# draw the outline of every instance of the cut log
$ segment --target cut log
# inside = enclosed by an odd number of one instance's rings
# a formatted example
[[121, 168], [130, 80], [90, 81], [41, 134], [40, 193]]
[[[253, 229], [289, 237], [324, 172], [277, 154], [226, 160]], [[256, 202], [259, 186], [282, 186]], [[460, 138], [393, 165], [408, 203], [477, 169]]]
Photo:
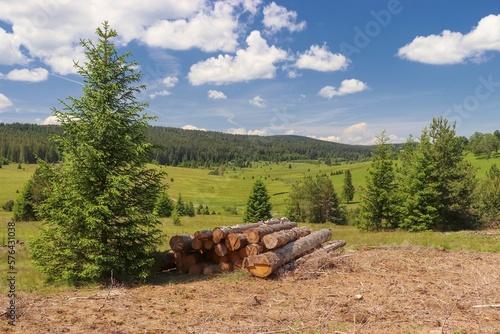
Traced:
[[178, 272], [182, 273], [186, 273], [188, 272], [190, 267], [195, 264], [201, 262], [202, 258], [203, 259], [202, 255], [196, 252], [175, 252], [174, 254], [175, 258], [176, 268]]
[[241, 259], [238, 251], [231, 251], [230, 253], [229, 251], [229, 256], [230, 262], [235, 263], [239, 262], [240, 260], [241, 262]]
[[250, 244], [245, 247], [247, 255], [248, 258], [248, 256], [257, 255], [263, 253], [266, 249], [263, 243], [261, 242], [254, 244]]
[[203, 271], [203, 274], [207, 275], [220, 273], [220, 270], [218, 264], [213, 264], [205, 267]]
[[203, 241], [201, 239], [193, 238], [191, 242], [191, 247], [195, 250], [199, 250], [203, 248]]
[[209, 265], [208, 263], [204, 262], [202, 263], [197, 263], [189, 267], [188, 273], [192, 275], [199, 275], [203, 274], [204, 268]]
[[155, 263], [152, 269], [154, 271], [161, 271], [171, 269], [176, 267], [175, 261], [175, 257], [174, 253], [169, 251], [164, 251], [166, 252], [156, 252], [154, 253]]
[[248, 256], [247, 250], [248, 244], [246, 247], [242, 248], [239, 249], [238, 252], [240, 258], [244, 258]]
[[318, 248], [311, 253], [301, 257], [295, 261], [296, 263], [297, 264], [302, 263], [310, 259], [315, 257], [319, 257], [327, 254], [328, 253], [333, 251], [346, 245], [346, 242], [343, 240], [336, 240], [326, 244], [321, 247]]
[[233, 263], [229, 262], [221, 262], [218, 264], [218, 268], [220, 272], [231, 272], [233, 269]]
[[229, 252], [225, 244], [223, 243], [219, 243], [215, 245], [214, 248], [215, 253], [219, 256], [225, 256]]
[[279, 231], [271, 234], [265, 235], [262, 240], [264, 245], [267, 249], [274, 249], [282, 246], [290, 242], [298, 239], [307, 235], [311, 233], [311, 230], [307, 227], [301, 227], [299, 228], [294, 228], [290, 230]]
[[212, 239], [216, 245], [217, 244], [219, 243], [230, 233], [240, 233], [246, 230], [251, 228], [255, 228], [263, 224], [263, 223], [259, 222], [257, 223], [253, 223], [242, 225], [238, 225], [227, 227], [220, 227], [213, 230], [213, 237]]
[[328, 229], [321, 229], [297, 240], [291, 242], [277, 249], [253, 256], [247, 257], [244, 261], [244, 267], [257, 277], [266, 277], [275, 271], [284, 264], [296, 258], [297, 258], [327, 241], [332, 237], [332, 232]]
[[191, 243], [193, 239], [191, 236], [187, 236], [183, 235], [185, 236], [174, 236], [170, 239], [169, 244], [171, 249], [175, 252], [179, 252], [192, 250], [193, 249]]
[[245, 234], [241, 233], [230, 233], [226, 236], [225, 240], [225, 244], [228, 249], [228, 250], [232, 251], [237, 250], [246, 246], [248, 243], [247, 239]]
[[214, 245], [213, 240], [211, 239], [205, 239], [203, 243], [203, 248], [207, 250], [209, 250], [213, 249]]
[[213, 231], [211, 230], [200, 230], [202, 231], [197, 231], [194, 233], [194, 237], [198, 239], [204, 240], [208, 239], [212, 239], [213, 235]]
[[255, 228], [244, 231], [244, 233], [247, 237], [248, 243], [256, 243], [260, 241], [264, 236], [281, 230], [286, 230], [291, 229], [298, 226], [296, 222], [284, 221], [283, 222], [279, 221], [279, 223], [271, 224], [272, 225], [264, 224], [256, 228]]

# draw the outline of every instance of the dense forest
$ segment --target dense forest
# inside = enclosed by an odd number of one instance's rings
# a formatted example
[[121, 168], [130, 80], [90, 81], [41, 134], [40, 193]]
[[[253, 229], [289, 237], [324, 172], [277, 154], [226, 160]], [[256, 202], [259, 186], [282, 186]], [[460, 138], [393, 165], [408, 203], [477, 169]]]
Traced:
[[[191, 167], [208, 167], [232, 162], [235, 166], [244, 167], [253, 161], [289, 161], [322, 159], [331, 164], [343, 161], [350, 161], [355, 162], [368, 160], [374, 148], [370, 146], [352, 145], [328, 142], [301, 136], [260, 136], [238, 135], [209, 131], [186, 130], [168, 127], [154, 126], [148, 128], [148, 140], [155, 145], [155, 150], [149, 161], [163, 165]], [[60, 134], [60, 127], [56, 125], [46, 125], [24, 124], [17, 123], [9, 124], [0, 123], [0, 160], [6, 160], [11, 162], [36, 163], [37, 156], [48, 162], [56, 162], [60, 160], [60, 154], [50, 138], [52, 134]]]

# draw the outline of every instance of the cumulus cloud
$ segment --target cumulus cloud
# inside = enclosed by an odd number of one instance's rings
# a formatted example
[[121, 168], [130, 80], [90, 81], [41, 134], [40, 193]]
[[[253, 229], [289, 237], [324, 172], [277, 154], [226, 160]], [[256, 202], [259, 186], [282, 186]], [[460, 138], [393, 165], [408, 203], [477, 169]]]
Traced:
[[148, 98], [154, 99], [159, 96], [168, 96], [172, 93], [167, 90], [162, 90], [160, 91], [156, 91], [148, 95], [150, 97]]
[[0, 28], [0, 65], [6, 65], [23, 64], [27, 63], [27, 59], [22, 53], [20, 49], [20, 43], [18, 38], [13, 34], [7, 33], [4, 29]]
[[349, 79], [347, 80], [342, 80], [339, 90], [332, 86], [326, 86], [321, 89], [318, 94], [323, 97], [330, 99], [336, 96], [341, 96], [355, 93], [363, 91], [369, 88], [367, 85], [361, 81], [356, 79]]
[[282, 29], [286, 29], [292, 32], [304, 30], [306, 26], [306, 22], [304, 21], [297, 23], [297, 13], [294, 11], [288, 11], [285, 7], [277, 5], [274, 1], [272, 3], [264, 7], [263, 12], [264, 16], [263, 23], [265, 27], [270, 29], [272, 32], [276, 32]]
[[177, 85], [178, 81], [179, 81], [177, 77], [172, 77], [168, 76], [162, 80], [162, 83], [167, 87], [171, 88]]
[[251, 130], [247, 130], [244, 128], [231, 128], [226, 131], [231, 134], [246, 135], [251, 135], [264, 136], [268, 133], [264, 130], [260, 129]]
[[236, 50], [238, 34], [235, 32], [238, 26], [238, 17], [235, 13], [235, 9], [230, 2], [223, 1], [219, 1], [214, 4], [213, 8], [206, 8], [192, 17], [187, 19], [169, 20], [160, 20], [147, 29], [142, 39], [147, 45], [178, 50], [186, 50], [195, 47], [207, 52], [222, 51], [230, 52]]
[[42, 123], [44, 125], [50, 125], [59, 124], [58, 120], [56, 116], [50, 115], [52, 116], [48, 116]]
[[199, 85], [207, 83], [213, 83], [219, 85], [227, 83], [246, 81], [256, 79], [270, 79], [275, 77], [276, 70], [275, 63], [287, 59], [287, 51], [279, 49], [274, 46], [268, 46], [267, 42], [262, 38], [259, 31], [252, 31], [246, 40], [248, 47], [245, 49], [240, 49], [236, 51], [236, 55], [232, 56], [228, 54], [220, 55], [216, 58], [212, 57], [204, 61], [195, 64], [191, 66], [188, 76], [189, 81], [193, 85]]
[[0, 94], [0, 111], [13, 105], [13, 104], [8, 97], [7, 97], [1, 93]]
[[255, 96], [255, 97], [249, 100], [249, 103], [254, 106], [261, 108], [265, 108], [266, 106], [266, 100], [262, 98], [259, 96]]
[[14, 81], [40, 82], [48, 79], [48, 71], [43, 68], [37, 68], [32, 70], [28, 69], [15, 69], [9, 72], [5, 77], [6, 79]]
[[466, 34], [445, 30], [438, 35], [418, 36], [414, 40], [398, 50], [398, 56], [403, 59], [429, 64], [453, 64], [462, 63], [468, 60], [475, 62], [480, 62], [485, 59], [484, 54], [488, 51], [500, 51], [500, 15], [490, 15], [481, 19], [476, 27]]
[[335, 54], [329, 51], [329, 50], [325, 43], [323, 46], [313, 45], [306, 51], [302, 54], [300, 54], [295, 64], [299, 68], [303, 69], [307, 69], [325, 72], [329, 71], [333, 71], [344, 70], [349, 66], [350, 60], [343, 55], [339, 53]]
[[203, 128], [199, 128], [193, 125], [187, 124], [180, 128], [186, 130], [194, 130], [203, 131], [207, 131], [207, 130]]
[[95, 38], [95, 28], [99, 27], [103, 21], [109, 21], [112, 28], [116, 29], [120, 34], [115, 43], [122, 46], [133, 40], [139, 40], [149, 46], [168, 47], [174, 49], [190, 49], [234, 51], [237, 45], [239, 29], [238, 24], [239, 17], [246, 12], [255, 13], [260, 2], [256, 0], [207, 1], [203, 0], [180, 1], [176, 0], [150, 0], [117, 2], [94, 0], [84, 1], [56, 1], [42, 2], [35, 0], [3, 2], [0, 14], [0, 20], [11, 24], [12, 34], [0, 28], [0, 64], [4, 65], [25, 64], [31, 60], [38, 60], [51, 67], [55, 73], [63, 75], [74, 72], [73, 60], [80, 61], [84, 59], [82, 49], [78, 43], [81, 38]]
[[208, 98], [214, 100], [227, 99], [227, 97], [223, 92], [215, 90], [209, 90], [207, 93]]

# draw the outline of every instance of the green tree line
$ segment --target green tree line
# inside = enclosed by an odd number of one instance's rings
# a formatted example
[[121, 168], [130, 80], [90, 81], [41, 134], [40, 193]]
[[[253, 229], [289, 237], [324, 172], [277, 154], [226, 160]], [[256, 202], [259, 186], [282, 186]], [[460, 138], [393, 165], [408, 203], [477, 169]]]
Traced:
[[[254, 161], [276, 161], [274, 162], [305, 160], [316, 160], [321, 159], [330, 164], [342, 161], [350, 161], [355, 162], [368, 160], [374, 148], [372, 146], [352, 145], [328, 142], [300, 136], [257, 136], [229, 134], [211, 131], [186, 130], [177, 128], [158, 126], [150, 126], [146, 129], [147, 141], [153, 144], [154, 148], [148, 156], [148, 161], [163, 165], [189, 167], [204, 167], [209, 168], [215, 165], [231, 163], [239, 167], [245, 167]], [[61, 155], [54, 142], [50, 138], [61, 134], [61, 127], [57, 125], [41, 125], [16, 123], [10, 124], [0, 123], [0, 159], [4, 158], [8, 161], [18, 163], [36, 163], [38, 157], [49, 163], [61, 161]]]

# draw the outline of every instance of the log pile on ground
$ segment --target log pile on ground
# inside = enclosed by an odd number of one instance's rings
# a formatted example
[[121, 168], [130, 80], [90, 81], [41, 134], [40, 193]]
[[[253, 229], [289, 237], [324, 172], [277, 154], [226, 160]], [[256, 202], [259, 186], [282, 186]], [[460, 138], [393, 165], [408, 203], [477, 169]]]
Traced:
[[297, 223], [282, 218], [248, 224], [225, 227], [219, 227], [212, 230], [197, 231], [192, 236], [180, 235], [172, 237], [169, 243], [174, 255], [176, 270], [181, 273], [198, 274], [213, 274], [231, 271], [244, 268], [257, 277], [266, 277], [288, 262], [298, 258], [317, 248], [330, 239], [332, 235], [330, 229], [323, 229], [312, 233], [308, 227], [297, 227]]

